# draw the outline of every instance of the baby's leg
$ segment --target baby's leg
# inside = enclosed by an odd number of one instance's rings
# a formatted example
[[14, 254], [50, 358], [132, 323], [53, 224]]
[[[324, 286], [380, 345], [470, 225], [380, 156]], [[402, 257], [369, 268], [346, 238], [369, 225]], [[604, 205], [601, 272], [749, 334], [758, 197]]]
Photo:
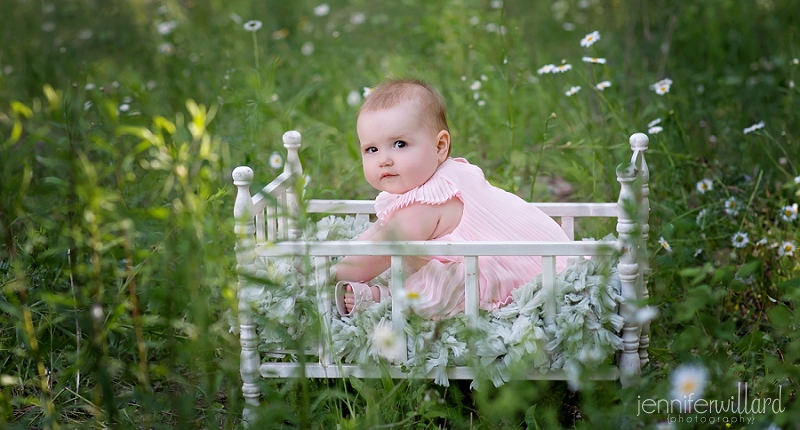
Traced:
[[341, 316], [350, 316], [352, 312], [356, 312], [371, 304], [378, 303], [390, 297], [390, 292], [389, 288], [382, 286], [369, 285], [361, 282], [352, 282], [340, 281], [335, 288], [336, 304]]

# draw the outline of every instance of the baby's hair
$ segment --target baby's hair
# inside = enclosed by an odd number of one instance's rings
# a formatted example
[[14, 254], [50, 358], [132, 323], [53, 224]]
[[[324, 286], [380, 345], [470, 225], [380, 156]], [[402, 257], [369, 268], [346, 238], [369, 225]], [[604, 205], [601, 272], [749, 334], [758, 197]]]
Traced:
[[410, 101], [418, 103], [421, 109], [425, 125], [437, 133], [442, 130], [449, 130], [446, 115], [446, 104], [440, 93], [423, 81], [415, 79], [391, 79], [383, 82], [373, 89], [371, 93], [367, 96], [360, 109], [359, 113], [377, 111], [391, 108], [403, 102]]

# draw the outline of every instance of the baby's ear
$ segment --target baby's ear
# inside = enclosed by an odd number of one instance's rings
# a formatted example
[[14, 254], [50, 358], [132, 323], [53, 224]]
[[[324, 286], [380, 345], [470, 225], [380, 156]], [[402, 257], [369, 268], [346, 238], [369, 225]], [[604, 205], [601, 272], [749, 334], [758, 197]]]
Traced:
[[437, 135], [437, 153], [440, 163], [446, 160], [449, 153], [450, 145], [450, 133], [446, 130], [441, 130]]

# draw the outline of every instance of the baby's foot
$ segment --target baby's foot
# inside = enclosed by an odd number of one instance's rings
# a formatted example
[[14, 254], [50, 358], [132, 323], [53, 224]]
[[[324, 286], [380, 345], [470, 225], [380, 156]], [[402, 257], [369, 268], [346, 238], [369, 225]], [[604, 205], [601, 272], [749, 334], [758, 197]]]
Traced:
[[[348, 314], [352, 311], [355, 305], [355, 297], [351, 286], [348, 283], [344, 296], [344, 302], [345, 308]], [[373, 301], [376, 303], [380, 301], [380, 291], [378, 287], [374, 286], [370, 286], [370, 290], [372, 295]]]

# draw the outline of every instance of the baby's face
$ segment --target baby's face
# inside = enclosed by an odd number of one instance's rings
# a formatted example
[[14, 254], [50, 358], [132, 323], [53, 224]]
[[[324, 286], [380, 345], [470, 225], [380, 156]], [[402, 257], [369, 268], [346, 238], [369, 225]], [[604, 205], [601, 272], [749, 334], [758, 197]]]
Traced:
[[357, 132], [360, 142], [360, 147], [365, 178], [376, 189], [394, 194], [402, 194], [425, 183], [435, 172], [441, 162], [445, 161], [449, 144], [449, 133], [447, 137], [447, 145], [441, 145], [439, 141], [443, 132], [431, 130], [423, 120], [421, 111], [415, 102], [406, 102], [388, 109], [362, 113], [357, 120]]

